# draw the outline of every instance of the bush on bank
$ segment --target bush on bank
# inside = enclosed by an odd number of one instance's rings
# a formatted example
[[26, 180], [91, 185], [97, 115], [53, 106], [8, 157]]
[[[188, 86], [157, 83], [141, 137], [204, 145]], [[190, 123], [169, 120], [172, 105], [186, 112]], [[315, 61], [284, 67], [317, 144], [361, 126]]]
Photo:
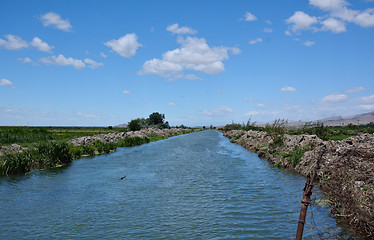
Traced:
[[50, 141], [41, 143], [21, 152], [9, 152], [2, 156], [0, 156], [0, 176], [4, 176], [27, 173], [35, 169], [49, 169], [57, 167], [66, 166], [70, 164], [72, 160], [87, 156], [93, 156], [108, 153], [115, 151], [117, 147], [128, 147], [140, 145], [165, 138], [165, 137], [154, 134], [143, 138], [139, 137], [126, 137], [121, 141], [113, 143], [114, 142], [105, 143], [98, 140], [89, 145], [83, 145], [75, 146], [64, 141]]

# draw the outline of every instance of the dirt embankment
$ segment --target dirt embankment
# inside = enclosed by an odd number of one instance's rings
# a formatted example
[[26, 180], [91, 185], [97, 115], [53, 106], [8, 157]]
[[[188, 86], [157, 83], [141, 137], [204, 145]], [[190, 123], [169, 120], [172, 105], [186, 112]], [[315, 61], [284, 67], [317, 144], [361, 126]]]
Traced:
[[315, 172], [320, 186], [325, 192], [330, 200], [333, 212], [338, 218], [344, 219], [347, 224], [356, 232], [363, 236], [364, 239], [374, 239], [374, 134], [364, 134], [356, 136], [340, 141], [323, 141], [314, 135], [297, 135], [291, 136], [286, 134], [274, 137], [265, 132], [253, 131], [233, 130], [224, 133], [231, 141], [241, 145], [250, 151], [258, 153], [260, 157], [269, 159], [269, 161], [278, 167], [294, 170], [302, 175], [306, 176]]

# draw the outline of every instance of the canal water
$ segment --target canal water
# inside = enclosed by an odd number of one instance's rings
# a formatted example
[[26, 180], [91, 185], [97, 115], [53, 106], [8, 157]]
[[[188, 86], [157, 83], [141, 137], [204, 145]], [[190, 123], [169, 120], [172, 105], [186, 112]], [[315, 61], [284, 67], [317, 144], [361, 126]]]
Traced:
[[[294, 239], [298, 220], [305, 178], [273, 168], [267, 161], [237, 145], [231, 143], [217, 131], [209, 130], [179, 136], [135, 147], [118, 149], [115, 153], [77, 160], [68, 167], [62, 169], [34, 172], [25, 176], [9, 177], [0, 178], [0, 239], [239, 239]], [[339, 235], [342, 231], [329, 214], [329, 209], [314, 204], [309, 212], [303, 239], [319, 239], [323, 235]], [[322, 195], [316, 187], [313, 197], [322, 198]]]

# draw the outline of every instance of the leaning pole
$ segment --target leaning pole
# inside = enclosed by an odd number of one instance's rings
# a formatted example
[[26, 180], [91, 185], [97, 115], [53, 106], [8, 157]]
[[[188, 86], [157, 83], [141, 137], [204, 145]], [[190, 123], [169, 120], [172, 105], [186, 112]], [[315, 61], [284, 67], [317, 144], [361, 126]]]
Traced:
[[303, 234], [308, 205], [310, 204], [310, 197], [312, 194], [313, 184], [315, 173], [313, 173], [313, 174], [310, 178], [310, 175], [308, 175], [303, 192], [303, 197], [301, 203], [302, 203], [301, 206], [300, 214], [298, 224], [296, 236], [296, 240], [302, 240]]

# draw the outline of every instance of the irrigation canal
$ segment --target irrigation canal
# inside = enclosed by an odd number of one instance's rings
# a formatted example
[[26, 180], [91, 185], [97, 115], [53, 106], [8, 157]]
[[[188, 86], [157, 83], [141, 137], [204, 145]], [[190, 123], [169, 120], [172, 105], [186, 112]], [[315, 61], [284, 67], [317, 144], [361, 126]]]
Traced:
[[[233, 144], [219, 132], [208, 130], [179, 136], [135, 147], [118, 149], [115, 153], [76, 160], [69, 167], [47, 171], [39, 171], [23, 176], [0, 178], [0, 239], [199, 239], [294, 239], [296, 230], [305, 178], [276, 169], [265, 160], [237, 145]], [[304, 239], [320, 239], [320, 234], [341, 234], [343, 230], [336, 226], [336, 220], [329, 215], [329, 208], [313, 205], [312, 212], [308, 211]], [[323, 197], [318, 188], [314, 188], [313, 197]], [[313, 221], [319, 230], [315, 230]]]

